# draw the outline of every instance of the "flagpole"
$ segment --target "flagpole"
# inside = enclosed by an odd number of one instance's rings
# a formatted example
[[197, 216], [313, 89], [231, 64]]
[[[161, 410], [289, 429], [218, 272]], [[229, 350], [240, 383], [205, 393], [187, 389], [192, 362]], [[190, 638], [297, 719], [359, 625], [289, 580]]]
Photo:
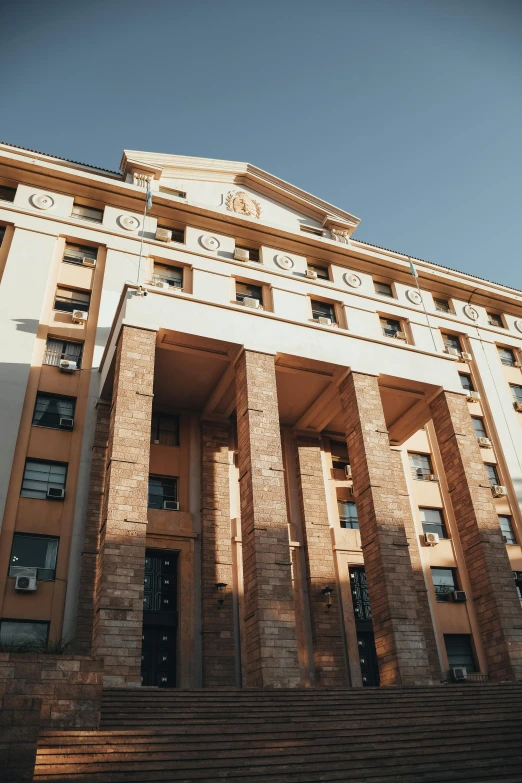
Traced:
[[145, 228], [145, 222], [147, 210], [149, 206], [149, 202], [152, 201], [152, 195], [150, 189], [150, 183], [147, 179], [145, 206], [143, 216], [143, 222], [141, 239], [140, 248], [139, 260], [138, 265], [137, 280], [138, 286], [140, 283], [140, 277], [143, 248]]
[[434, 336], [433, 332], [433, 328], [430, 322], [429, 317], [421, 291], [419, 286], [418, 279], [418, 274], [416, 270], [410, 257], [408, 255], [408, 259], [412, 275], [414, 278], [417, 289], [421, 300], [432, 339], [434, 347], [435, 352], [438, 352], [438, 350]]

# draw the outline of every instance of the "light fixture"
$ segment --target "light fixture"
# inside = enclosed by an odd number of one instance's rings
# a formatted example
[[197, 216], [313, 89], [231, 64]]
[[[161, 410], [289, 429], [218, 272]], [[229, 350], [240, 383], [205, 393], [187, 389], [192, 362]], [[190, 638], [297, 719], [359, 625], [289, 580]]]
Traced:
[[322, 590], [322, 594], [325, 595], [326, 599], [326, 605], [328, 611], [331, 608], [332, 604], [332, 598], [333, 590], [332, 588], [327, 586]]
[[227, 586], [227, 583], [219, 582], [221, 583], [216, 583], [216, 585], [215, 586], [218, 592], [218, 609], [222, 609], [221, 608], [224, 602], [224, 591]]

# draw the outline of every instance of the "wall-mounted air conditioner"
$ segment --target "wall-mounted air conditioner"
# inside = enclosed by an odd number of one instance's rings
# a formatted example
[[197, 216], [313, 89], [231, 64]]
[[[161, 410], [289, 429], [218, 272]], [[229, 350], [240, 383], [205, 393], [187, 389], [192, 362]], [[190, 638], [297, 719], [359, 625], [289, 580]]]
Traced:
[[317, 322], [323, 325], [332, 325], [332, 319], [327, 317], [321, 316], [317, 317]]
[[451, 599], [453, 602], [460, 603], [465, 603], [467, 600], [466, 592], [462, 590], [455, 590], [450, 593]]
[[235, 248], [234, 253], [234, 259], [240, 261], [245, 262], [249, 261], [249, 251], [246, 249], [239, 248]]
[[66, 359], [62, 359], [59, 365], [61, 370], [65, 372], [73, 372], [77, 370], [78, 366], [76, 361]]
[[166, 510], [174, 510], [178, 511], [179, 509], [179, 503], [178, 501], [168, 500], [164, 500], [163, 503], [163, 509]]
[[161, 228], [157, 228], [156, 231], [155, 238], [157, 241], [168, 242], [172, 241], [172, 231], [167, 229]]
[[164, 290], [169, 290], [171, 287], [169, 283], [163, 280], [155, 279], [153, 282], [154, 287]]
[[352, 470], [350, 465], [346, 465], [344, 469], [346, 478], [348, 479], [352, 478]]
[[443, 350], [446, 354], [460, 358], [460, 352], [458, 349], [451, 347], [447, 347]]
[[82, 260], [82, 265], [84, 266], [91, 267], [95, 267], [96, 263], [96, 260], [92, 258], [88, 257], [83, 257]]
[[490, 448], [492, 444], [491, 443], [490, 439], [486, 437], [478, 437], [478, 443], [480, 447], [485, 448]]
[[514, 407], [517, 412], [522, 412], [522, 402], [518, 401], [515, 401], [514, 403]]
[[243, 305], [251, 308], [258, 309], [260, 305], [260, 301], [252, 297], [244, 297], [243, 300]]
[[505, 486], [499, 485], [492, 485], [491, 489], [493, 497], [497, 498], [506, 496], [507, 494], [507, 490]]
[[462, 351], [460, 355], [460, 357], [461, 361], [466, 362], [472, 361], [473, 357], [471, 353], [463, 351]]
[[18, 572], [15, 579], [15, 590], [18, 592], [35, 592], [37, 589], [37, 568], [26, 568]]
[[401, 340], [405, 341], [407, 340], [407, 336], [405, 332], [401, 331], [397, 331], [395, 334], [395, 338]]
[[431, 532], [426, 532], [428, 533], [424, 533], [424, 541], [425, 545], [430, 546], [434, 546], [438, 544], [440, 540], [439, 534]]
[[466, 397], [467, 402], [476, 402], [480, 401], [480, 393], [476, 391], [469, 391]]
[[85, 311], [77, 310], [73, 310], [72, 313], [72, 322], [77, 324], [86, 322], [88, 317], [88, 313]]
[[318, 276], [316, 271], [311, 269], [307, 269], [306, 272], [306, 277], [313, 280], [316, 280]]

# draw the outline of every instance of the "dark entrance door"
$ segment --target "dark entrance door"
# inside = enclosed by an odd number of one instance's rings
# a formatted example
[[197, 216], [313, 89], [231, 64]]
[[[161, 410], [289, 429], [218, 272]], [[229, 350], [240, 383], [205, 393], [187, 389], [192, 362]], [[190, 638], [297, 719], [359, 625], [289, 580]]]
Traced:
[[176, 687], [176, 655], [178, 618], [177, 609], [177, 552], [147, 549], [145, 559], [144, 598], [143, 633], [142, 638], [142, 663], [141, 668], [143, 686]]
[[349, 571], [350, 575], [350, 581], [359, 655], [363, 686], [378, 686], [380, 682], [378, 665], [372, 623], [372, 619], [366, 575], [364, 567], [351, 567]]

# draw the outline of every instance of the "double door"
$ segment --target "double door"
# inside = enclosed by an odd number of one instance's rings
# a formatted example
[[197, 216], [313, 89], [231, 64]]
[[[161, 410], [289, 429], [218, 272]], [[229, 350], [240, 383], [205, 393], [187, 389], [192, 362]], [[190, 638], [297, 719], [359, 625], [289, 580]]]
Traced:
[[377, 657], [372, 623], [372, 619], [367, 581], [364, 567], [349, 567], [350, 582], [359, 656], [363, 685], [368, 687], [373, 686], [379, 686], [380, 681]]
[[141, 666], [142, 686], [176, 687], [176, 660], [178, 619], [177, 604], [178, 557], [176, 552], [148, 549], [145, 558], [143, 631], [142, 632], [142, 661]]

